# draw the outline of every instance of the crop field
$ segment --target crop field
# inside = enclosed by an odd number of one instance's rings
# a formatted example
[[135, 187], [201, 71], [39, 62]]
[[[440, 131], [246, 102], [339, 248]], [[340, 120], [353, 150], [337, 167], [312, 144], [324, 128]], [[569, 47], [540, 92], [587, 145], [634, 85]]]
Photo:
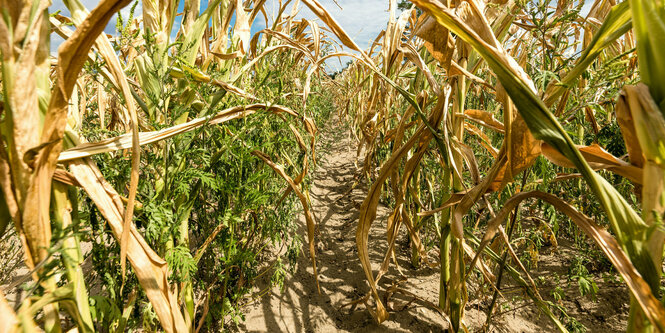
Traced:
[[381, 32], [364, 41], [337, 20], [356, 2], [337, 0], [0, 0], [0, 332], [436, 332], [665, 332], [664, 224], [665, 210], [665, 0], [386, 0]]

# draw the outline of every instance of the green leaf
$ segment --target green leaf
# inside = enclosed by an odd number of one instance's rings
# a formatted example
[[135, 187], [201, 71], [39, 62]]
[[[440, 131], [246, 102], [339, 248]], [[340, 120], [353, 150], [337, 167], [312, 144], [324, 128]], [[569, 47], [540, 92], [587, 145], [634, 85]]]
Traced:
[[211, 17], [221, 0], [213, 0], [208, 3], [207, 9], [196, 19], [192, 30], [184, 37], [184, 52], [182, 53], [182, 57], [188, 65], [192, 66], [197, 56], [199, 47], [201, 43], [203, 35]]
[[634, 31], [637, 42], [638, 63], [642, 82], [649, 86], [650, 93], [663, 114], [665, 114], [665, 47], [665, 22], [663, 19], [665, 16], [665, 2], [652, 0], [629, 0], [633, 18]]
[[7, 205], [4, 197], [4, 193], [1, 189], [0, 192], [0, 238], [3, 236], [10, 221], [11, 221], [11, 217], [8, 206]]
[[622, 2], [611, 9], [600, 28], [598, 29], [589, 45], [584, 50], [577, 61], [576, 65], [564, 75], [560, 82], [552, 82], [547, 86], [544, 102], [547, 106], [552, 105], [564, 92], [568, 87], [574, 83], [603, 51], [608, 46], [629, 31], [632, 25], [630, 12], [628, 2]]

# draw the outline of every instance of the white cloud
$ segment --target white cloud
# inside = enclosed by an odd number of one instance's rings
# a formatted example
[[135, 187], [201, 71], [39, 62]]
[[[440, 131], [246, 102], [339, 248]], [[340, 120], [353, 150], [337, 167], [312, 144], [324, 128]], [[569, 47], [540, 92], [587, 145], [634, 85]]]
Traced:
[[584, 17], [586, 17], [590, 11], [591, 8], [594, 3], [594, 1], [587, 0], [587, 2], [585, 2], [580, 12], [580, 15]]

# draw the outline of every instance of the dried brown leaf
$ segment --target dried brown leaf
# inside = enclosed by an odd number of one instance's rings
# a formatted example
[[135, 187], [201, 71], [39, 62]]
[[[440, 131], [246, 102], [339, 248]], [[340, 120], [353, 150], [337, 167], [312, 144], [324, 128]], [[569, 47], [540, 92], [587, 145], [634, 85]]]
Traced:
[[[596, 144], [588, 146], [578, 146], [578, 148], [593, 170], [606, 169], [618, 174], [627, 178], [636, 184], [642, 184], [642, 169], [615, 157]], [[555, 149], [546, 143], [542, 142], [541, 146], [542, 152], [545, 157], [553, 163], [566, 168], [575, 168], [574, 164]]]
[[[187, 332], [188, 328], [180, 311], [178, 299], [168, 282], [168, 267], [166, 262], [153, 251], [133, 225], [131, 223], [127, 246], [127, 257], [135, 272], [138, 279], [159, 319], [163, 329], [167, 332]], [[108, 222], [117, 241], [121, 240], [124, 225], [123, 220], [124, 206], [120, 197], [110, 184], [106, 181], [97, 167], [89, 158], [73, 160], [69, 165], [71, 171], [88, 195]]]

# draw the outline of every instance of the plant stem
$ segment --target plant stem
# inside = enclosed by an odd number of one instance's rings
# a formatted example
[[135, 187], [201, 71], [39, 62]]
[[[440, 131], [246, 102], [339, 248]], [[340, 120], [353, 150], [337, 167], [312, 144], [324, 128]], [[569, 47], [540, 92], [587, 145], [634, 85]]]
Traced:
[[[492, 300], [486, 314], [485, 331], [488, 331], [490, 327], [492, 313], [498, 297], [498, 292], [501, 287], [502, 277], [507, 259], [508, 255], [508, 251], [506, 250], [503, 255], [499, 269], [497, 279], [496, 288], [493, 294]], [[520, 205], [515, 207], [515, 208], [512, 214], [511, 221], [509, 228], [508, 235], [508, 239], [510, 240], [515, 226]], [[522, 190], [525, 186], [528, 175], [529, 167], [523, 172], [523, 176], [522, 183], [520, 189]]]

